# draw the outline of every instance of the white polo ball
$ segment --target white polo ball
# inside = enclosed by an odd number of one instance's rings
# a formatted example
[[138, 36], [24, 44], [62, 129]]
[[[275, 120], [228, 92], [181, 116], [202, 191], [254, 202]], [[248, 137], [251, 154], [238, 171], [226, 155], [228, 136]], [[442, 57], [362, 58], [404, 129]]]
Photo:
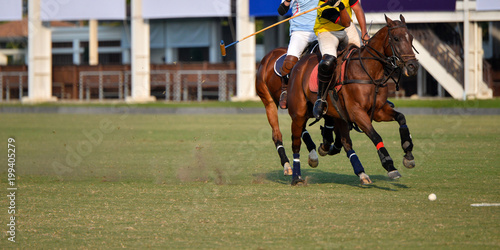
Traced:
[[434, 193], [431, 193], [428, 197], [429, 200], [431, 201], [435, 201], [437, 197]]

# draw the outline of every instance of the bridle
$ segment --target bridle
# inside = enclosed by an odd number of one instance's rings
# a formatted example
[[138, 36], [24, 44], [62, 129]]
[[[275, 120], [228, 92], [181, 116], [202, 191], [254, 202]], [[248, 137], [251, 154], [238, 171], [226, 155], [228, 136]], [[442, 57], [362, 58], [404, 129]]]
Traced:
[[[403, 68], [401, 67], [405, 67], [407, 62], [411, 60], [416, 60], [416, 58], [415, 54], [402, 54], [395, 48], [394, 43], [395, 39], [394, 36], [391, 31], [398, 28], [403, 28], [407, 29], [407, 26], [405, 24], [401, 24], [393, 27], [388, 27], [388, 31], [387, 35], [388, 37], [388, 41], [384, 48], [385, 50], [389, 45], [390, 47], [392, 52], [392, 56], [387, 57], [387, 59], [392, 66], [397, 68], [398, 67]], [[412, 47], [418, 54], [418, 52], [412, 43]]]
[[[387, 27], [388, 29], [385, 39], [384, 52], [389, 46], [392, 53], [392, 55], [388, 56], [372, 47], [369, 42], [364, 46], [371, 57], [361, 57], [361, 52], [359, 48], [357, 49], [359, 52], [357, 57], [344, 58], [347, 62], [347, 66], [350, 60], [360, 60], [360, 65], [363, 70], [370, 79], [371, 80], [347, 80], [342, 84], [357, 83], [365, 83], [374, 84], [378, 87], [385, 87], [388, 81], [391, 79], [396, 83], [396, 90], [399, 90], [399, 83], [402, 73], [399, 69], [405, 67], [410, 60], [416, 60], [415, 54], [401, 54], [394, 44], [395, 40], [394, 36], [392, 32], [393, 30], [401, 28], [407, 29], [406, 24], [401, 24], [391, 27]], [[384, 77], [380, 79], [374, 79], [368, 72], [365, 65], [364, 60], [374, 60], [378, 61], [383, 65], [384, 71]], [[394, 75], [398, 72], [398, 76]], [[412, 47], [416, 50], [412, 44]]]

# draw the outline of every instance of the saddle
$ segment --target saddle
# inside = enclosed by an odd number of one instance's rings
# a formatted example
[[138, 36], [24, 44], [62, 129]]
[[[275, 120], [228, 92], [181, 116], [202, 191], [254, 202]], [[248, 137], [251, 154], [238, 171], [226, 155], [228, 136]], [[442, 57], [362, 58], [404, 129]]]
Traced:
[[[282, 77], [281, 73], [281, 69], [283, 66], [283, 65], [285, 58], [288, 55], [285, 53], [282, 55], [275, 61], [274, 66], [274, 73], [280, 77]], [[316, 52], [319, 48], [318, 41], [310, 42], [306, 49], [302, 52], [301, 57], [305, 55], [306, 54], [311, 54]]]
[[[319, 64], [313, 68], [313, 69], [309, 77], [309, 90], [314, 93], [317, 93], [318, 91], [318, 77], [317, 79], [318, 73], [318, 68]], [[336, 91], [339, 92], [342, 86], [341, 84], [335, 86]]]
[[[355, 45], [350, 45], [347, 49], [342, 51], [339, 56], [339, 58], [342, 58], [340, 69], [339, 71], [335, 70], [338, 76], [335, 82], [334, 86], [330, 86], [330, 88], [334, 87], [336, 91], [339, 92], [346, 81], [346, 77], [345, 74], [347, 66], [347, 62], [348, 62], [350, 58], [352, 53], [357, 49], [359, 49], [359, 47]], [[318, 81], [317, 77], [318, 73], [318, 65], [316, 65], [310, 75], [309, 80], [309, 88], [311, 92], [316, 93], [317, 93], [318, 89]]]

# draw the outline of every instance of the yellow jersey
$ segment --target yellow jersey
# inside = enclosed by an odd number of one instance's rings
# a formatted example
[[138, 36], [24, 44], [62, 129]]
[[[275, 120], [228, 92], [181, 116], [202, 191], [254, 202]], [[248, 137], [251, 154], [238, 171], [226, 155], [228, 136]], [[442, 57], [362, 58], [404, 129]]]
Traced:
[[[338, 7], [333, 7], [328, 5], [317, 10], [317, 15], [314, 28], [316, 35], [323, 32], [338, 31], [344, 30], [346, 28], [338, 23], [340, 19], [340, 11]], [[344, 5], [347, 12], [352, 20], [352, 11], [351, 7], [359, 3], [359, 0], [341, 0]], [[318, 2], [318, 6], [324, 4], [326, 0], [321, 0]]]

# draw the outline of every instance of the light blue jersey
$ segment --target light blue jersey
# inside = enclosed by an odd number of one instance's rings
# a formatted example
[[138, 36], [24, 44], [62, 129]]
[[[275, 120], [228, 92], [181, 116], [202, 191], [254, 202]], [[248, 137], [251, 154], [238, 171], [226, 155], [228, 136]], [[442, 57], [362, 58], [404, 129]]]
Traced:
[[[313, 31], [317, 13], [315, 10], [290, 20], [290, 34], [295, 31]], [[292, 0], [290, 5], [293, 16], [317, 7], [318, 3], [318, 0]]]

